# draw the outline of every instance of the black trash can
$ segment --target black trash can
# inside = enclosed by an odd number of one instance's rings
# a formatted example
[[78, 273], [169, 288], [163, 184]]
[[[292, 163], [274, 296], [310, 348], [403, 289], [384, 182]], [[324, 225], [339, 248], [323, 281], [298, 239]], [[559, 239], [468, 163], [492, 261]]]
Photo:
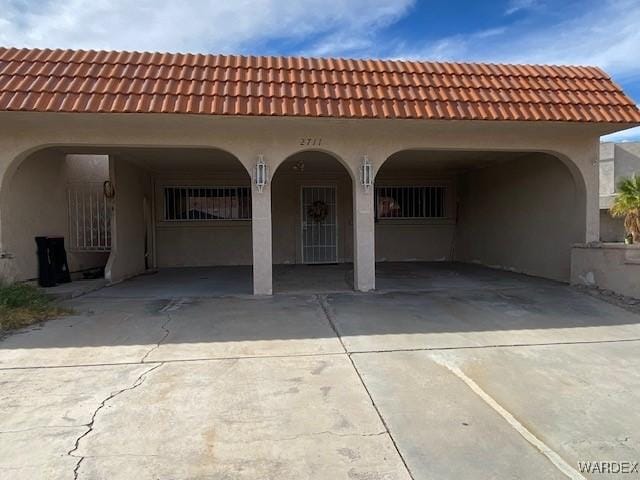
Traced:
[[64, 237], [48, 237], [40, 236], [35, 238], [37, 246], [38, 268], [38, 282], [41, 287], [52, 287], [61, 283], [67, 283], [71, 281], [64, 242]]

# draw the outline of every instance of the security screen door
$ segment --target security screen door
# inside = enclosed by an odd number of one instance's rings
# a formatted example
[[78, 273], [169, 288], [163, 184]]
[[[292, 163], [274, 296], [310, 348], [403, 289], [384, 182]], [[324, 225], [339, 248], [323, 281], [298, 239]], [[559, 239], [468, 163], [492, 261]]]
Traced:
[[318, 264], [337, 263], [337, 226], [336, 187], [328, 186], [304, 186], [301, 191], [302, 245], [302, 259], [304, 264]]

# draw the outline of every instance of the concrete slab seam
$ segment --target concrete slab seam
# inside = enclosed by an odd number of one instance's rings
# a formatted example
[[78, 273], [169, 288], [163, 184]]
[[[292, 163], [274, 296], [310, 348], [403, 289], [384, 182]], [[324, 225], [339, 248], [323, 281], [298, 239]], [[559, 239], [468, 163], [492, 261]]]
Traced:
[[338, 330], [333, 319], [333, 315], [327, 301], [326, 295], [315, 295], [322, 309], [327, 320], [340, 342], [344, 349], [348, 359], [360, 382], [385, 431], [392, 443], [407, 473], [411, 480], [414, 480], [414, 476], [399, 448], [390, 430], [388, 425], [375, 402], [372, 395], [367, 386], [363, 378], [351, 356], [351, 354], [347, 349], [343, 342]]
[[144, 362], [136, 361], [111, 362], [65, 365], [49, 365], [17, 367], [4, 367], [0, 368], [0, 372], [4, 371], [25, 370], [76, 368], [111, 367], [115, 366], [138, 365], [148, 365], [164, 363], [170, 364], [173, 363], [213, 362], [222, 362], [232, 360], [280, 359], [291, 358], [322, 357], [340, 356], [345, 355], [344, 351], [335, 353], [331, 352], [329, 353], [306, 353], [294, 354], [272, 355], [260, 355], [238, 356], [224, 357], [214, 358], [210, 357], [160, 360]]
[[365, 354], [378, 353], [420, 352], [430, 351], [434, 352], [443, 351], [468, 350], [498, 349], [507, 348], [545, 347], [562, 346], [578, 346], [583, 345], [606, 344], [626, 343], [635, 342], [640, 342], [640, 338], [633, 338], [629, 339], [601, 340], [568, 341], [560, 342], [530, 343], [497, 344], [479, 345], [471, 345], [443, 347], [425, 347], [365, 350], [354, 350], [349, 353]]
[[74, 447], [66, 453], [67, 455], [78, 459], [73, 471], [73, 476], [74, 480], [78, 480], [79, 469], [83, 461], [87, 457], [75, 455], [79, 448], [81, 440], [93, 431], [96, 418], [101, 409], [105, 407], [108, 402], [124, 392], [132, 390], [142, 385], [148, 374], [164, 365], [164, 363], [159, 363], [141, 373], [132, 385], [123, 389], [113, 392], [103, 400], [100, 403], [93, 413], [89, 422], [86, 424], [87, 430], [75, 440]]
[[560, 471], [565, 475], [572, 480], [586, 480], [584, 476], [582, 475], [558, 454], [537, 437], [523, 425], [510, 413], [480, 387], [474, 380], [469, 377], [456, 365], [441, 356], [434, 355], [432, 357], [434, 361], [448, 370], [462, 381], [491, 408], [497, 413], [515, 430], [528, 442], [538, 450], [542, 454]]
[[407, 348], [366, 350], [355, 350], [350, 352], [308, 353], [300, 353], [277, 355], [255, 355], [220, 357], [205, 357], [148, 361], [132, 361], [63, 365], [38, 365], [19, 367], [0, 367], [0, 371], [28, 370], [74, 368], [108, 367], [115, 366], [168, 363], [211, 362], [239, 360], [274, 359], [316, 357], [362, 354], [414, 352], [432, 352], [464, 350], [475, 350], [509, 348], [516, 348], [566, 346], [572, 346], [640, 342], [640, 338], [629, 339], [586, 341], [535, 343], [505, 344], [479, 345], [475, 346], [441, 347]]

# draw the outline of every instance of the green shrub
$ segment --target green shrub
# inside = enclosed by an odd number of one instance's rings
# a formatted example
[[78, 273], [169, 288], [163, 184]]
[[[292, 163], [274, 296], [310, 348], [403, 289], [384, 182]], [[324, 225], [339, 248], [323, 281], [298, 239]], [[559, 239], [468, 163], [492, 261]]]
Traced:
[[630, 235], [635, 243], [640, 243], [640, 177], [634, 176], [621, 180], [617, 187], [618, 191], [610, 211], [613, 217], [624, 217], [624, 226], [628, 235]]
[[61, 308], [54, 304], [52, 300], [40, 291], [37, 287], [25, 284], [11, 284], [13, 285], [0, 286], [0, 331], [4, 331], [22, 327], [34, 323], [55, 317], [64, 315], [70, 312], [66, 309]]

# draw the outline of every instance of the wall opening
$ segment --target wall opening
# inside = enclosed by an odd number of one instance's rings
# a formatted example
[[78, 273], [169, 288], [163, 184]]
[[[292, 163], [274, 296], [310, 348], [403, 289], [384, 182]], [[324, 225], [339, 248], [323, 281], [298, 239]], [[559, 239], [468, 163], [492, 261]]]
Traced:
[[102, 277], [111, 249], [111, 200], [104, 195], [104, 182], [109, 180], [109, 156], [94, 154], [79, 154], [56, 148], [38, 150], [22, 160], [6, 183], [3, 193], [3, 247], [12, 265], [7, 273], [8, 280], [14, 281], [35, 280], [38, 276], [38, 265], [35, 236], [64, 237], [69, 269], [73, 279]]
[[[146, 240], [139, 242], [142, 248], [148, 252], [145, 256], [148, 265], [156, 269], [195, 267], [248, 266], [252, 264], [251, 213], [251, 183], [249, 173], [236, 157], [225, 151], [214, 149], [182, 148], [129, 148], [111, 152], [113, 159], [144, 175], [131, 188], [140, 190], [140, 205], [146, 205], [147, 211], [141, 210], [140, 224], [152, 225], [142, 230]], [[129, 172], [126, 176], [130, 179], [136, 175]]]
[[[242, 281], [248, 283], [250, 292], [252, 258], [250, 176], [239, 160], [227, 152], [215, 149], [176, 148], [98, 147], [49, 147], [33, 153], [19, 163], [15, 173], [8, 181], [2, 197], [8, 199], [3, 209], [3, 246], [12, 256], [12, 280], [26, 280], [37, 276], [34, 235], [65, 236], [71, 270], [80, 273], [89, 268], [104, 268], [107, 280], [116, 282], [149, 270], [178, 267], [246, 266]], [[108, 179], [115, 190], [114, 198], [104, 198], [104, 183]]]
[[[317, 280], [319, 289], [324, 290], [331, 287], [352, 289], [353, 237], [353, 218], [352, 179], [348, 171], [339, 160], [327, 153], [318, 151], [304, 151], [293, 155], [283, 162], [274, 173], [271, 186], [272, 204], [272, 219], [274, 278], [274, 288], [277, 292], [285, 289], [289, 281], [293, 287], [307, 281], [310, 287]], [[306, 269], [303, 276], [301, 268], [286, 268], [295, 265], [317, 266], [314, 270]]]
[[568, 282], [570, 275], [570, 246], [585, 237], [585, 195], [570, 170], [560, 159], [545, 153], [529, 152], [445, 151], [408, 150], [394, 154], [381, 166], [376, 176], [376, 262], [436, 262], [449, 261], [474, 263]]

